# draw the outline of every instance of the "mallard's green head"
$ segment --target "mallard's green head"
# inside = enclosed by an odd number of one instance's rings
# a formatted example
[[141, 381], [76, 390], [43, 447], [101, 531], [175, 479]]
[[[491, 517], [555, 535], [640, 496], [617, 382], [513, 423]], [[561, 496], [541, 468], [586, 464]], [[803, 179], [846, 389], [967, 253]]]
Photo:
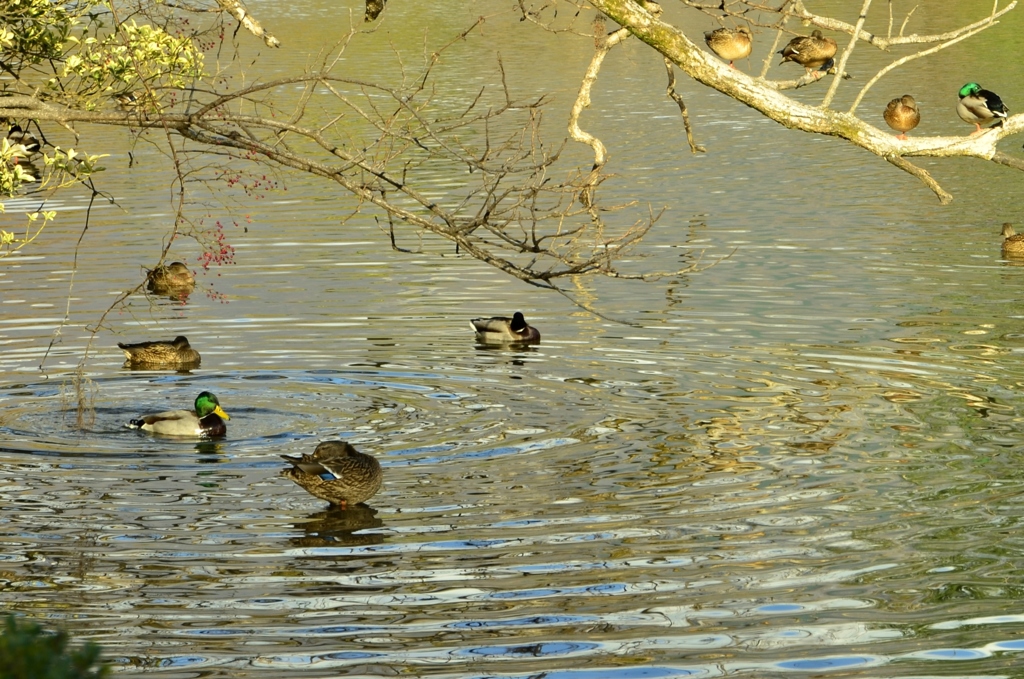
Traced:
[[962, 98], [976, 95], [981, 89], [980, 85], [976, 83], [972, 82], [966, 84], [960, 89], [959, 93], [959, 97]]
[[229, 420], [230, 416], [222, 409], [216, 396], [210, 392], [204, 391], [196, 398], [195, 405], [195, 409], [197, 416], [201, 419], [212, 413], [216, 414], [225, 420]]

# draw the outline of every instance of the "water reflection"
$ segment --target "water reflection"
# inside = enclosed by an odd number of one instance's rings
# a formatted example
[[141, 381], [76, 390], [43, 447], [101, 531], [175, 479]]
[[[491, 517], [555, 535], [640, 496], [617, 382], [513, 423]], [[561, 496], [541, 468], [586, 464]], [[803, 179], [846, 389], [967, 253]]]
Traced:
[[378, 510], [361, 503], [342, 509], [336, 506], [309, 515], [305, 521], [295, 524], [295, 527], [303, 531], [303, 536], [289, 539], [290, 544], [299, 547], [306, 547], [374, 545], [384, 543], [384, 532], [357, 533], [364, 530], [384, 527], [384, 521], [377, 517]]
[[197, 459], [204, 464], [219, 462], [225, 460], [225, 446], [221, 441], [205, 440], [195, 444], [195, 451], [199, 456]]

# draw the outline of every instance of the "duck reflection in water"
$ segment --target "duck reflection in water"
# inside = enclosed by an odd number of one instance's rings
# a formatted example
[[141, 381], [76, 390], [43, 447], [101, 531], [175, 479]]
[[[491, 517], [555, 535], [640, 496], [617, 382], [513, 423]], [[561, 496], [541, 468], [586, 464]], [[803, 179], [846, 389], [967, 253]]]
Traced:
[[351, 546], [381, 544], [384, 540], [384, 534], [379, 532], [358, 533], [362, 530], [380, 528], [384, 525], [382, 520], [377, 517], [377, 510], [364, 504], [356, 504], [344, 509], [333, 505], [327, 509], [311, 514], [304, 523], [295, 523], [295, 528], [301, 528], [304, 535], [291, 538], [289, 542], [298, 547]]
[[196, 444], [195, 450], [198, 455], [196, 459], [200, 464], [221, 463], [225, 460], [224, 445], [218, 441], [205, 440]]

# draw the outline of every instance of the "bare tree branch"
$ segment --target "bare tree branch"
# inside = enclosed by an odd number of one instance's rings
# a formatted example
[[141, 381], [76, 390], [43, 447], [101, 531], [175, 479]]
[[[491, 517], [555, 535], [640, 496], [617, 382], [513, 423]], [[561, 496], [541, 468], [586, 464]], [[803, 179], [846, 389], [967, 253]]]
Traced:
[[[905, 37], [902, 27], [898, 37], [883, 38], [862, 29], [857, 30], [855, 26], [837, 19], [818, 15], [808, 11], [801, 0], [795, 0], [792, 10], [785, 10], [785, 13], [817, 27], [853, 35], [879, 49], [886, 50], [893, 46], [908, 44], [918, 44], [948, 41], [979, 28], [993, 26], [998, 18], [1013, 10], [1018, 2], [1014, 0], [1001, 10], [997, 10], [998, 0], [991, 14], [986, 18], [954, 30], [939, 34], [921, 35], [913, 34]], [[751, 5], [763, 10], [776, 11], [772, 7]]]
[[267, 46], [275, 48], [280, 46], [280, 41], [270, 33], [263, 28], [259, 21], [254, 18], [248, 11], [244, 4], [239, 0], [216, 0], [219, 6], [225, 11], [235, 18], [240, 24], [243, 27], [255, 36], [262, 39]]
[[667, 85], [667, 95], [676, 102], [680, 110], [688, 143], [692, 153], [705, 153], [707, 148], [696, 144], [693, 134], [686, 105], [681, 95], [678, 94], [675, 88], [676, 82], [674, 68], [672, 62], [666, 58], [665, 62], [668, 80]]
[[[837, 70], [841, 73], [845, 72], [845, 67], [858, 42], [857, 38], [867, 18], [867, 16], [872, 0], [864, 0], [858, 19], [857, 24], [852, 33], [850, 41], [848, 45], [841, 54], [838, 63]], [[836, 93], [841, 80], [840, 78], [833, 78], [830, 86], [822, 102], [822, 107], [829, 107]]]
[[603, 62], [609, 51], [631, 34], [625, 29], [620, 29], [604, 36], [604, 23], [602, 18], [595, 19], [595, 52], [581, 83], [579, 91], [569, 115], [568, 126], [569, 135], [573, 140], [591, 146], [594, 154], [594, 162], [581, 197], [584, 206], [591, 207], [594, 202], [594, 191], [599, 183], [601, 171], [607, 161], [607, 151], [605, 146], [598, 138], [583, 130], [579, 125], [579, 119], [584, 109], [588, 108], [591, 103], [590, 94]]

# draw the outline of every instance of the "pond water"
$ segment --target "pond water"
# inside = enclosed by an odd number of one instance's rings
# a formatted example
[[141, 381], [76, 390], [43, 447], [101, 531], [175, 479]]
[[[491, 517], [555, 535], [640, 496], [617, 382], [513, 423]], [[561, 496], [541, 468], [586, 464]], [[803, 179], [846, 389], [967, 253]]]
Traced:
[[[655, 270], [728, 256], [714, 266], [654, 283], [573, 280], [570, 292], [606, 316], [587, 313], [564, 297], [527, 286], [427, 238], [420, 253], [395, 253], [370, 213], [341, 222], [352, 203], [331, 185], [287, 174], [260, 199], [224, 190], [231, 212], [211, 203], [199, 217], [223, 222], [235, 263], [202, 271], [197, 244], [183, 239], [170, 253], [198, 270], [199, 288], [185, 301], [137, 296], [105, 318], [87, 357], [82, 424], [72, 375], [104, 310], [154, 263], [173, 214], [171, 183], [158, 150], [139, 144], [129, 168], [127, 138], [115, 134], [102, 186], [119, 204], [96, 206], [76, 257], [86, 199], [63, 196], [59, 220], [23, 253], [0, 262], [0, 603], [99, 643], [122, 670], [170, 678], [369, 676], [612, 678], [747, 676], [892, 677], [1014, 677], [1024, 658], [1022, 447], [1024, 443], [1024, 269], [1000, 258], [999, 225], [1021, 215], [1021, 175], [968, 161], [923, 162], [957, 199], [947, 208], [912, 178], [840, 142], [784, 130], [721, 96], [681, 82], [705, 156], [690, 156], [659, 59], [633, 40], [609, 57], [586, 120], [613, 152], [608, 202], [643, 201], [627, 219], [669, 206], [630, 266]], [[518, 19], [504, 3], [430, 3], [429, 9], [393, 1], [383, 28], [353, 44], [352, 63], [426, 27], [438, 35], [485, 13], [489, 20], [441, 72], [452, 82], [469, 82], [500, 51], [512, 86], [524, 94], [553, 93], [548, 119], [556, 139], [592, 46], [586, 39], [545, 34]], [[908, 90], [926, 115], [919, 134], [965, 133], [953, 109], [960, 84], [976, 79], [1020, 111], [1013, 94], [1024, 69], [1017, 58], [988, 62], [977, 56], [1016, 48], [1020, 16], [979, 37], [977, 51], [953, 49], [915, 63], [872, 91], [867, 111]], [[386, 483], [367, 508], [333, 511], [278, 474], [282, 460], [338, 437], [378, 457]], [[252, 4], [286, 46], [262, 58], [286, 73], [346, 30], [322, 20], [335, 5]], [[226, 439], [199, 442], [155, 438], [122, 426], [138, 413], [188, 406], [202, 389], [215, 392], [231, 417]], [[125, 370], [116, 343], [173, 337], [184, 333], [203, 356], [201, 368], [186, 373]], [[541, 330], [543, 343], [527, 349], [477, 346], [467, 320], [517, 310]], [[893, 57], [864, 54], [864, 73]], [[536, 69], [544, 52], [563, 68]], [[694, 36], [711, 21], [694, 16]]]

